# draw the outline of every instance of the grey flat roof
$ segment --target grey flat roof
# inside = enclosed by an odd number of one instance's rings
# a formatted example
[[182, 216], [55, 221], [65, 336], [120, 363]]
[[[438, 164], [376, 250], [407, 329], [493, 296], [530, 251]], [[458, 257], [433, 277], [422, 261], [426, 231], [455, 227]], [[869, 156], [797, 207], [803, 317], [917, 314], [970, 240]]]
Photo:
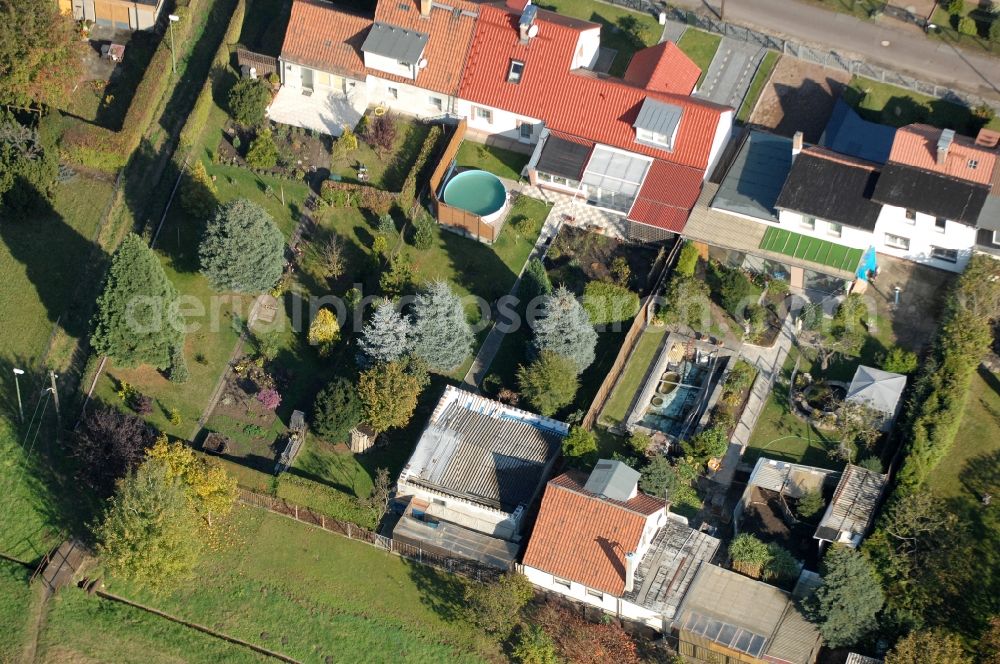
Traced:
[[566, 425], [453, 388], [448, 388], [401, 476], [405, 480], [483, 505], [509, 512], [521, 505], [527, 506], [538, 492], [566, 434]]
[[442, 555], [454, 554], [460, 557], [478, 561], [491, 566], [507, 570], [516, 559], [519, 549], [518, 544], [490, 536], [444, 521], [432, 525], [404, 515], [393, 529], [393, 539]]
[[720, 546], [720, 540], [705, 533], [693, 529], [669, 516], [666, 524], [657, 532], [648, 550], [639, 563], [636, 570], [633, 591], [626, 593], [623, 598], [658, 612], [668, 619], [673, 619], [678, 607], [701, 564], [711, 561]]
[[550, 133], [544, 143], [535, 170], [579, 181], [593, 149], [593, 144], [586, 144], [565, 139]]
[[623, 502], [628, 501], [636, 490], [640, 473], [619, 461], [600, 459], [591, 473], [584, 487], [589, 492]]
[[376, 21], [372, 26], [362, 46], [362, 51], [390, 58], [406, 64], [416, 64], [423, 53], [429, 39], [429, 34], [408, 30], [385, 23]]
[[778, 221], [778, 215], [775, 204], [789, 174], [792, 163], [792, 140], [758, 131], [751, 131], [726, 174], [711, 204], [715, 208], [767, 221]]
[[977, 221], [977, 228], [993, 231], [1000, 231], [1000, 196], [996, 196], [991, 194], [986, 199]]
[[658, 101], [646, 97], [632, 126], [652, 131], [672, 138], [681, 120], [683, 110], [678, 106]]

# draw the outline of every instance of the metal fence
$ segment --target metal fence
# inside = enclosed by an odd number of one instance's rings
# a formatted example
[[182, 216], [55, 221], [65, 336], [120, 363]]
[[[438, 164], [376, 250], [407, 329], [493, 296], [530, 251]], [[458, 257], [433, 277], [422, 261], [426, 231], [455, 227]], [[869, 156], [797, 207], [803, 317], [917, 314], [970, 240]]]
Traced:
[[444, 556], [424, 550], [419, 547], [385, 537], [353, 523], [342, 521], [307, 508], [270, 495], [259, 493], [243, 487], [238, 488], [238, 498], [241, 503], [269, 511], [356, 541], [360, 541], [415, 562], [482, 582], [494, 581], [507, 571], [468, 559]]
[[[848, 73], [908, 89], [918, 93], [969, 107], [987, 105], [1000, 112], [1000, 103], [989, 101], [981, 97], [922, 80], [861, 60], [856, 60], [835, 51], [814, 48], [793, 40], [772, 36], [747, 27], [732, 25], [709, 15], [674, 7], [666, 7], [667, 19], [679, 22], [710, 32], [773, 50], [812, 63], [840, 70]], [[661, 11], [645, 0], [634, 0], [634, 4], [647, 6], [644, 11]]]

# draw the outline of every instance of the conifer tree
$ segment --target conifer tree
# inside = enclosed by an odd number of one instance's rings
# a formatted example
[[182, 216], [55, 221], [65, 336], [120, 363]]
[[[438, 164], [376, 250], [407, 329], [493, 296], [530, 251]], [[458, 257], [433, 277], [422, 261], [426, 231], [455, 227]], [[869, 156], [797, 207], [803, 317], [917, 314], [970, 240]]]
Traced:
[[386, 298], [377, 303], [370, 319], [365, 325], [358, 341], [358, 363], [363, 368], [367, 368], [377, 363], [397, 361], [412, 350], [413, 342], [413, 326], [409, 319], [401, 314], [394, 303]]
[[534, 347], [536, 352], [549, 351], [571, 360], [580, 374], [594, 361], [597, 335], [585, 310], [569, 290], [561, 286], [547, 296], [543, 304], [540, 318], [534, 323]]
[[91, 342], [94, 349], [99, 353], [111, 356], [119, 366], [133, 367], [142, 364], [148, 364], [162, 370], [171, 365], [172, 349], [182, 344], [183, 338], [182, 322], [175, 305], [177, 292], [167, 277], [158, 258], [139, 236], [131, 234], [126, 237], [113, 257], [103, 292], [98, 299]]
[[274, 221], [262, 207], [246, 199], [237, 199], [220, 207], [206, 228], [199, 250], [202, 271], [216, 290], [255, 293], [271, 288], [281, 276], [284, 264], [284, 240]]
[[473, 334], [467, 320], [461, 298], [455, 294], [447, 283], [442, 281], [436, 281], [428, 284], [424, 291], [417, 296], [414, 305], [414, 353], [435, 370], [445, 372], [452, 370], [463, 362], [470, 352], [473, 340]]

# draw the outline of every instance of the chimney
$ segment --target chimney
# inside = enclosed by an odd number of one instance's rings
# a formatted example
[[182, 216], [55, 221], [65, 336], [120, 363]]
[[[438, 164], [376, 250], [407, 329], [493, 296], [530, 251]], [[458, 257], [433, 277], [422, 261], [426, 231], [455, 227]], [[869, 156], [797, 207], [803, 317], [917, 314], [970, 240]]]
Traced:
[[525, 7], [518, 22], [519, 26], [519, 34], [521, 43], [526, 44], [534, 37], [538, 34], [538, 27], [535, 21], [538, 9], [532, 4], [528, 3]]
[[626, 553], [625, 560], [625, 592], [631, 592], [634, 587], [635, 563], [635, 552]]
[[432, 0], [418, 0], [420, 15], [425, 18], [429, 17], [431, 11], [432, 5]]
[[794, 160], [797, 155], [802, 151], [803, 147], [804, 136], [802, 131], [796, 131], [793, 136], [792, 141], [792, 159]]
[[943, 166], [946, 162], [949, 150], [950, 147], [954, 139], [955, 131], [951, 129], [943, 129], [937, 144], [936, 162], [938, 166]]

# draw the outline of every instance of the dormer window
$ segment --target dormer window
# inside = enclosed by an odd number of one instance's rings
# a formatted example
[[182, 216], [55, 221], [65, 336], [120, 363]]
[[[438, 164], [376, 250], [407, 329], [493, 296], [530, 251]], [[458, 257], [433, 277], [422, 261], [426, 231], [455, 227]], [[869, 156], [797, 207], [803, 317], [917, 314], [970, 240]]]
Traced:
[[644, 100], [633, 125], [636, 131], [636, 142], [645, 145], [671, 151], [673, 150], [683, 112], [679, 106], [654, 100], [648, 97]]
[[511, 60], [507, 78], [507, 81], [513, 83], [519, 83], [522, 77], [524, 69], [524, 62], [515, 60]]

